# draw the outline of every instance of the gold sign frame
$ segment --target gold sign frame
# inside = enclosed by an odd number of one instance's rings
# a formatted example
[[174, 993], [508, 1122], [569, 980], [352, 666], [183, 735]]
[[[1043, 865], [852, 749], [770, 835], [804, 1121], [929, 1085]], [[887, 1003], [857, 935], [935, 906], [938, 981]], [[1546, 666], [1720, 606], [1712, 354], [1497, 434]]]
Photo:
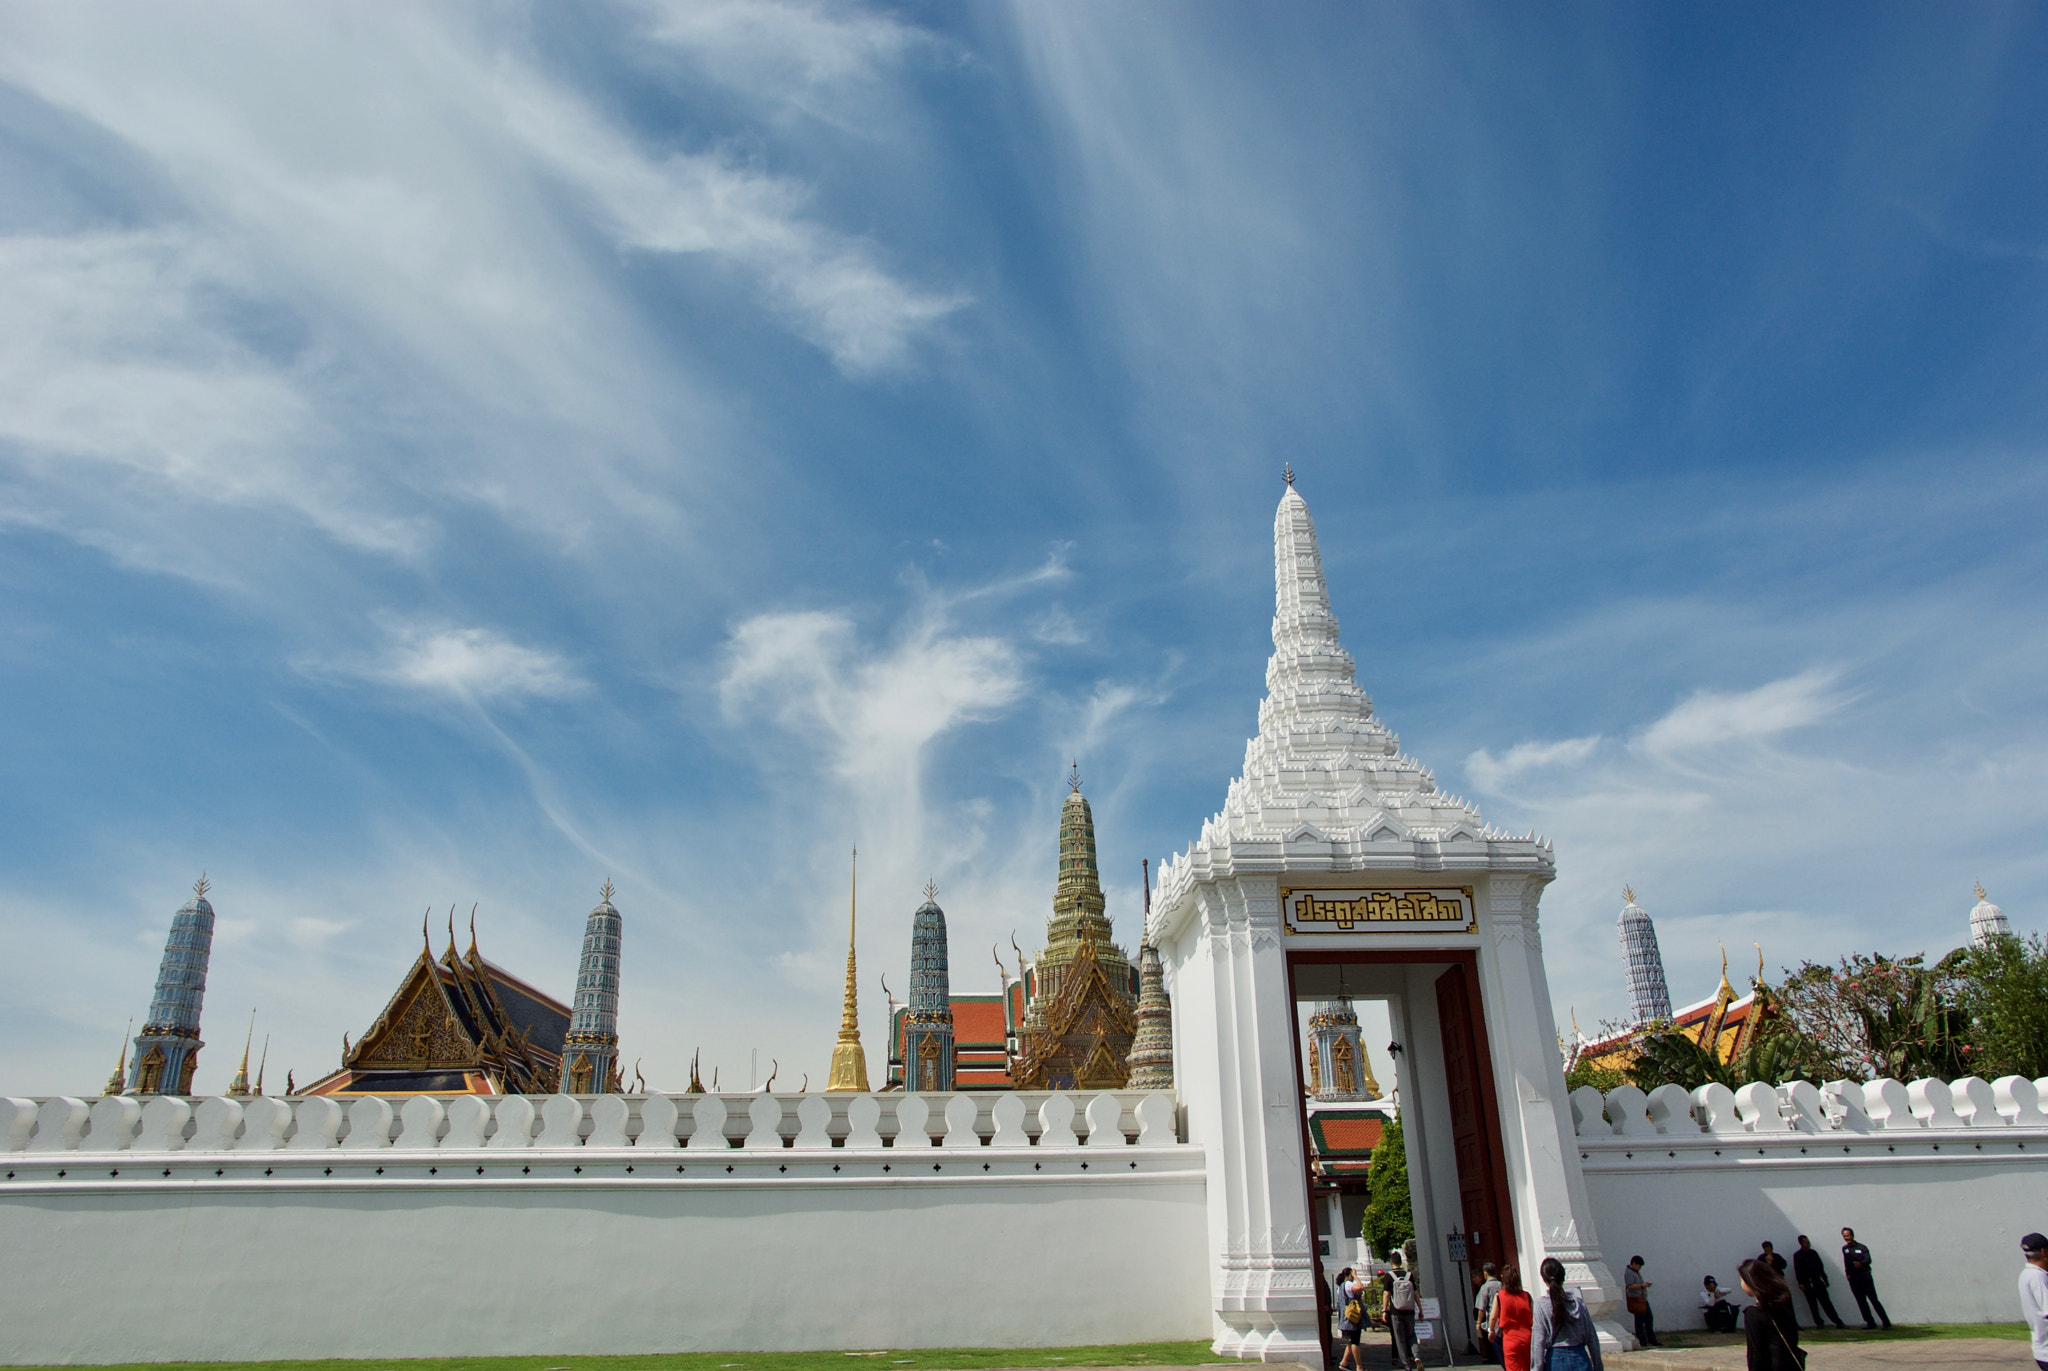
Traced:
[[1449, 933], [1469, 933], [1477, 929], [1473, 887], [1404, 887], [1308, 888], [1282, 891], [1283, 925], [1289, 935]]

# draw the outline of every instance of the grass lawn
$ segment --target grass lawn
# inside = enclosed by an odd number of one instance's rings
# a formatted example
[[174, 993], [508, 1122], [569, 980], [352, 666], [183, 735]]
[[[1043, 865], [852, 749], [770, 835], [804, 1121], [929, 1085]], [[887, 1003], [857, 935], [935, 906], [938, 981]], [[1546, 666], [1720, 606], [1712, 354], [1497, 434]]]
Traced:
[[[1821, 1343], [1903, 1342], [1971, 1338], [1986, 1338], [2025, 1342], [2029, 1337], [2025, 1323], [1992, 1323], [1908, 1325], [1898, 1324], [1888, 1331], [1867, 1331], [1855, 1325], [1839, 1330], [1831, 1328], [1818, 1330], [1802, 1326], [1799, 1336], [1802, 1344]], [[1670, 1331], [1659, 1329], [1657, 1333], [1667, 1347], [1733, 1346], [1744, 1341], [1741, 1334], [1710, 1334], [1696, 1330]]]
[[541, 1371], [898, 1371], [977, 1371], [981, 1368], [1037, 1367], [1188, 1366], [1214, 1359], [1207, 1342], [1021, 1349], [925, 1349], [898, 1351], [767, 1353], [688, 1353], [630, 1356], [560, 1356], [280, 1361], [262, 1362], [153, 1363], [132, 1367], [109, 1367], [105, 1371], [327, 1371]]

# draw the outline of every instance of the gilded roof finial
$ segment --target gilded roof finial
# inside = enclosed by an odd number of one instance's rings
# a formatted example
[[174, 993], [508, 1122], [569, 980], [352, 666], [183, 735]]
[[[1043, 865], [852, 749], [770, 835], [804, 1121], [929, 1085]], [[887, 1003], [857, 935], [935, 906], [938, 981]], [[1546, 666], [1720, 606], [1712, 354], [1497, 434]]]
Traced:
[[1977, 898], [1981, 901], [1989, 900], [1986, 892], [1980, 881], [1975, 883], [1975, 891]]
[[1070, 770], [1069, 784], [1071, 793], [1079, 793], [1081, 784], [1078, 774], [1078, 763], [1077, 758], [1072, 764]]
[[131, 1016], [123, 1033], [119, 1062], [116, 1071], [111, 1075], [102, 1096], [119, 1095], [125, 1092], [126, 1065], [126, 1052], [133, 1021]]
[[265, 1094], [264, 1083], [265, 1068], [267, 1064], [267, 1051], [270, 1034], [266, 1034], [266, 1042], [259, 1061], [259, 1067], [257, 1079], [254, 1089], [255, 1095], [260, 1096]]
[[1624, 890], [1625, 903], [1632, 905], [1635, 903], [1635, 896], [1631, 885], [1625, 883]]
[[929, 878], [924, 891], [928, 901], [935, 901], [937, 890], [935, 883], [935, 878]]
[[1287, 485], [1291, 488], [1294, 483], [1294, 474], [1292, 470], [1291, 463], [1284, 465], [1283, 473], [1284, 479]]
[[422, 925], [422, 932], [423, 944], [426, 948], [431, 959], [431, 944], [429, 930], [429, 922], [431, 914], [431, 905], [423, 912]]
[[453, 919], [457, 908], [452, 902], [447, 924], [449, 941], [448, 948], [448, 954], [451, 959], [456, 958], [456, 944], [453, 926]]
[[473, 904], [472, 911], [469, 922], [470, 939], [469, 956], [474, 960], [478, 955], [476, 925], [476, 917], [477, 905]]
[[1762, 986], [1765, 966], [1765, 958], [1759, 942], [1753, 943], [1758, 953], [1758, 969], [1754, 983], [1758, 987]]
[[614, 893], [614, 885], [608, 876], [601, 887], [601, 902], [609, 903]]
[[193, 887], [195, 899], [203, 899], [210, 887], [206, 874], [203, 871]]

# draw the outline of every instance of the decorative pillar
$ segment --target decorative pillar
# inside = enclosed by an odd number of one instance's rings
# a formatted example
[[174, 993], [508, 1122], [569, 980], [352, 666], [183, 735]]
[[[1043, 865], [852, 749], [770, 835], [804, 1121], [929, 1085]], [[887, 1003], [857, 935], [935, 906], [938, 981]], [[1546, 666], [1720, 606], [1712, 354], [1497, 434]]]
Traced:
[[608, 878], [601, 889], [599, 903], [588, 915], [571, 1008], [570, 1024], [562, 1048], [561, 1091], [573, 1095], [615, 1093], [619, 1092], [617, 1024], [622, 943], [622, 917], [611, 901], [615, 889]]
[[193, 896], [174, 914], [148, 1016], [135, 1044], [126, 1093], [190, 1095], [198, 1052], [204, 1045], [199, 1035], [215, 910], [205, 896], [209, 885], [204, 875], [195, 883]]
[[1163, 968], [1157, 948], [1148, 940], [1141, 945], [1140, 964], [1141, 991], [1137, 1013], [1138, 1028], [1129, 1059], [1130, 1071], [1127, 1088], [1134, 1090], [1171, 1090], [1174, 1084], [1171, 1002], [1165, 987]]
[[1618, 919], [1619, 935], [1628, 973], [1634, 1026], [1640, 1027], [1648, 1023], [1670, 1021], [1672, 1010], [1661, 954], [1652, 920], [1636, 902], [1632, 887], [1624, 886], [1625, 906]]
[[1486, 1008], [1497, 1098], [1512, 1188], [1521, 1267], [1533, 1272], [1543, 1257], [1556, 1257], [1566, 1268], [1566, 1283], [1579, 1290], [1605, 1339], [1624, 1351], [1637, 1345], [1618, 1317], [1624, 1292], [1603, 1257], [1594, 1227], [1560, 1057], [1551, 1045], [1556, 1041], [1555, 1021], [1542, 956], [1537, 904], [1549, 875], [1494, 875], [1488, 883], [1487, 904], [1493, 950]]
[[955, 1040], [950, 998], [947, 932], [944, 911], [936, 904], [936, 884], [928, 882], [925, 892], [927, 900], [914, 914], [910, 988], [904, 1020], [904, 1089], [921, 1092], [952, 1092], [955, 1088]]

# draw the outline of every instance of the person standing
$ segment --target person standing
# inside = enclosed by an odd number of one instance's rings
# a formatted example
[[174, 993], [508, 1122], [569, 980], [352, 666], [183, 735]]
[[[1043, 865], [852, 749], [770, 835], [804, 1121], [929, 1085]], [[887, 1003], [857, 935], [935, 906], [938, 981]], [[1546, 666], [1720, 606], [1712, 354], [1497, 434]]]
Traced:
[[1336, 1284], [1336, 1296], [1339, 1314], [1339, 1329], [1343, 1350], [1338, 1365], [1351, 1371], [1363, 1371], [1360, 1343], [1367, 1317], [1365, 1309], [1366, 1282], [1357, 1278], [1353, 1269], [1348, 1267], [1339, 1274]]
[[1638, 1342], [1646, 1347], [1662, 1346], [1654, 1328], [1654, 1317], [1646, 1294], [1651, 1285], [1643, 1276], [1644, 1257], [1635, 1254], [1625, 1269], [1624, 1281], [1627, 1310], [1633, 1315]]
[[1565, 1275], [1563, 1264], [1553, 1257], [1544, 1259], [1539, 1268], [1546, 1288], [1544, 1296], [1534, 1301], [1530, 1353], [1531, 1371], [1604, 1371], [1598, 1334], [1581, 1296], [1563, 1286]]
[[1746, 1345], [1747, 1371], [1803, 1371], [1803, 1360], [1799, 1348], [1799, 1332], [1789, 1287], [1767, 1261], [1760, 1257], [1743, 1263], [1738, 1269], [1738, 1282], [1754, 1302], [1741, 1313]]
[[2048, 1236], [2032, 1231], [2020, 1240], [2026, 1263], [2019, 1274], [2018, 1289], [2023, 1317], [2027, 1324], [2036, 1365], [2043, 1371], [2048, 1371]]
[[1492, 1333], [1500, 1352], [1500, 1363], [1505, 1371], [1530, 1371], [1530, 1350], [1533, 1316], [1531, 1296], [1524, 1291], [1517, 1266], [1511, 1262], [1502, 1268], [1500, 1274], [1502, 1289], [1495, 1297], [1492, 1319]]
[[1489, 1330], [1495, 1299], [1502, 1288], [1495, 1263], [1487, 1262], [1482, 1265], [1483, 1282], [1476, 1291], [1474, 1302], [1475, 1325], [1483, 1357], [1491, 1364], [1499, 1364], [1500, 1358], [1497, 1344]]
[[1802, 1234], [1797, 1237], [1798, 1247], [1792, 1258], [1793, 1275], [1807, 1299], [1815, 1328], [1824, 1327], [1823, 1315], [1839, 1329], [1846, 1326], [1833, 1305], [1829, 1293], [1830, 1282], [1820, 1253], [1813, 1247], [1807, 1235]]
[[1413, 1277], [1400, 1265], [1401, 1260], [1397, 1255], [1387, 1299], [1389, 1325], [1392, 1336], [1394, 1361], [1397, 1366], [1412, 1368], [1418, 1371], [1421, 1366], [1415, 1331], [1418, 1303]]
[[1852, 1228], [1844, 1227], [1841, 1231], [1843, 1242], [1843, 1265], [1850, 1290], [1856, 1301], [1866, 1329], [1873, 1329], [1879, 1325], [1870, 1319], [1873, 1307], [1885, 1331], [1891, 1330], [1890, 1320], [1875, 1291], [1870, 1250], [1856, 1239]]
[[1767, 1263], [1781, 1279], [1785, 1276], [1787, 1265], [1786, 1258], [1775, 1252], [1773, 1243], [1767, 1240], [1761, 1243], [1761, 1249], [1757, 1260]]

